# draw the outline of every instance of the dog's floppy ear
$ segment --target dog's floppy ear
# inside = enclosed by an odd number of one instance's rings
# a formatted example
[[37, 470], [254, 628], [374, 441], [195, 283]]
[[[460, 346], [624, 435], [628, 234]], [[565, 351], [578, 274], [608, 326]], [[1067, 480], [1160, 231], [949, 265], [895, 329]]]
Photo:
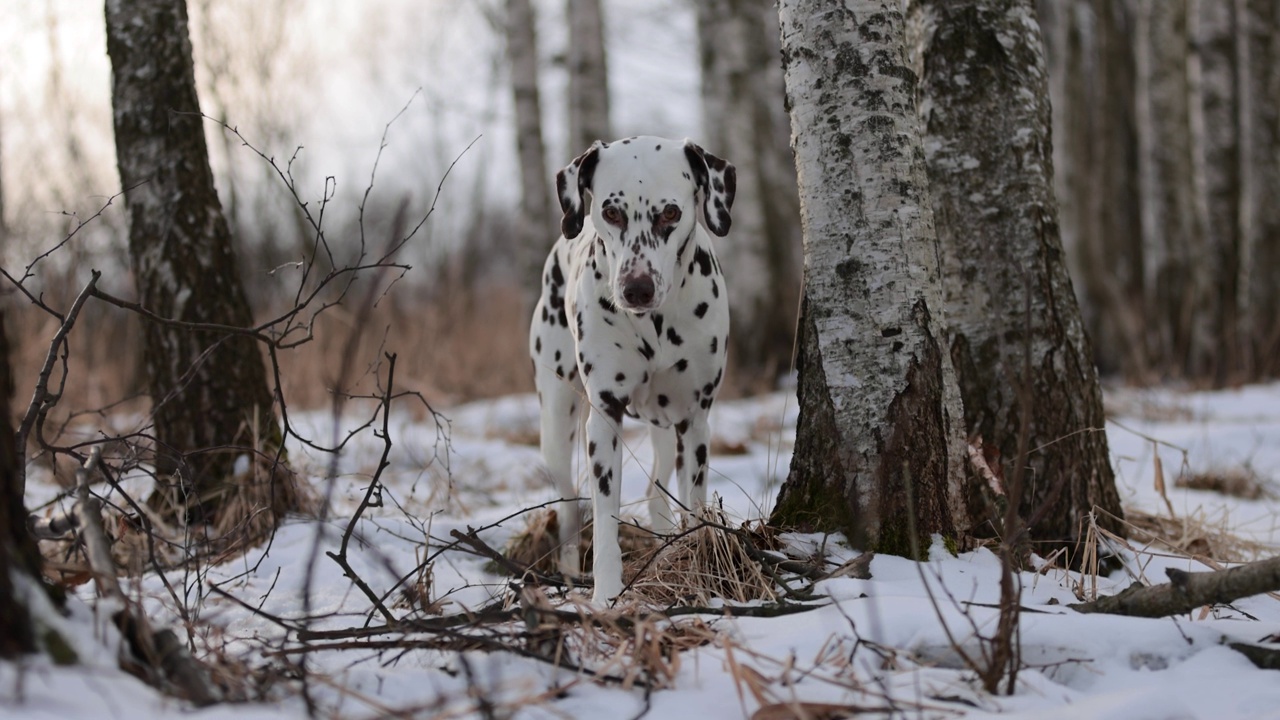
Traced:
[[591, 191], [592, 187], [594, 172], [599, 160], [599, 151], [603, 144], [598, 139], [590, 148], [557, 173], [556, 180], [558, 197], [563, 213], [561, 226], [564, 237], [571, 239], [575, 238], [581, 233], [584, 223], [586, 193]]
[[690, 140], [685, 139], [684, 150], [693, 173], [694, 179], [702, 198], [702, 211], [700, 218], [707, 229], [717, 236], [724, 237], [728, 232], [731, 225], [730, 211], [736, 194], [736, 169], [732, 164], [703, 150], [700, 146]]

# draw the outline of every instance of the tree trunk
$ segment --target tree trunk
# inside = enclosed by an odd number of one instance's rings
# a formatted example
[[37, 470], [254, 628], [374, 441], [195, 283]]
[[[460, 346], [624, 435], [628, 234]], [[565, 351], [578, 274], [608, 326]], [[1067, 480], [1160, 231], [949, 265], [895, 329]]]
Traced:
[[0, 306], [0, 658], [10, 658], [36, 650], [37, 642], [30, 612], [15, 586], [15, 582], [28, 583], [32, 586], [39, 586], [41, 573], [41, 556], [27, 529], [22, 483], [17, 468], [17, 451], [10, 403], [13, 393], [9, 346], [4, 326], [4, 309]]
[[774, 112], [784, 88], [777, 61], [779, 53], [777, 19], [772, 0], [708, 0], [697, 3], [697, 21], [700, 49], [703, 109], [706, 146], [726, 157], [734, 158], [738, 181], [731, 249], [721, 260], [726, 277], [734, 329], [731, 338], [737, 382], [746, 386], [774, 380], [780, 371], [789, 370], [799, 286], [799, 205], [786, 116]]
[[604, 37], [605, 30], [601, 0], [568, 0], [567, 11], [569, 30], [568, 61], [569, 65], [569, 133], [568, 144], [571, 155], [583, 152], [596, 140], [612, 141], [609, 116], [608, 78]]
[[903, 12], [873, 0], [784, 0], [780, 5], [783, 62], [802, 208], [805, 272], [798, 367], [800, 414], [792, 464], [773, 513], [774, 523], [822, 531], [842, 530], [856, 546], [904, 556], [924, 551], [933, 532], [955, 542], [970, 531], [963, 490], [961, 414], [954, 372], [944, 350], [938, 253], [915, 101], [916, 79], [907, 61]]
[[[113, 69], [113, 101], [117, 159], [129, 217], [131, 261], [141, 303], [155, 314], [176, 320], [246, 327], [253, 323], [242, 287], [230, 233], [213, 183], [196, 92], [184, 0], [106, 0], [107, 46]], [[282, 443], [260, 350], [251, 339], [145, 323], [143, 352], [151, 397], [156, 439], [156, 473], [163, 483], [150, 502], [168, 511], [187, 511], [189, 519], [213, 519], [232, 492], [231, 475], [236, 455], [258, 449], [270, 457]], [[163, 482], [173, 479], [176, 494]]]
[[[1032, 0], [921, 0], [913, 5], [922, 40], [921, 103], [936, 230], [941, 247], [950, 352], [959, 382], [968, 434], [999, 450], [1006, 482], [1020, 474], [1024, 481], [1020, 517], [1040, 519], [1029, 530], [1043, 556], [1057, 547], [1074, 547], [1094, 507], [1104, 510], [1113, 532], [1120, 532], [1121, 508], [1109, 460], [1100, 387], [1058, 234], [1058, 210], [1052, 183], [1051, 124], [1046, 67]], [[1023, 421], [1028, 421], [1029, 455], [1019, 457]]]
[[[536, 16], [530, 0], [506, 0], [507, 56], [512, 86], [516, 124], [516, 141], [521, 183], [521, 221], [515, 224], [520, 236], [515, 240], [524, 258], [520, 272], [529, 280], [521, 285], [534, 293], [539, 286], [537, 279], [548, 252], [557, 237], [556, 224], [552, 210], [553, 197], [545, 158], [538, 74], [539, 67], [536, 32]], [[529, 296], [530, 308], [534, 298]]]
[[1162, 377], [1194, 377], [1204, 373], [1204, 348], [1213, 341], [1206, 326], [1198, 317], [1210, 301], [1211, 288], [1204, 285], [1204, 276], [1195, 269], [1196, 250], [1204, 236], [1200, 213], [1196, 212], [1195, 164], [1192, 139], [1192, 110], [1193, 90], [1190, 59], [1188, 3], [1184, 0], [1140, 0], [1136, 12], [1135, 50], [1137, 77], [1135, 101], [1139, 150], [1139, 172], [1145, 272], [1145, 300], [1149, 320], [1149, 354]]
[[1241, 95], [1248, 98], [1247, 113], [1248, 121], [1242, 133], [1242, 160], [1245, 165], [1245, 182], [1242, 191], [1242, 235], [1239, 303], [1241, 307], [1241, 330], [1246, 338], [1245, 351], [1250, 361], [1250, 378], [1280, 376], [1280, 285], [1274, 280], [1280, 272], [1280, 206], [1275, 196], [1280, 184], [1280, 11], [1274, 2], [1248, 0], [1240, 3], [1241, 25], [1237, 39], [1245, 48], [1246, 64]]
[[1216, 290], [1210, 299], [1212, 304], [1204, 310], [1215, 332], [1215, 341], [1207, 350], [1211, 356], [1206, 360], [1210, 377], [1219, 385], [1236, 376], [1240, 368], [1238, 320], [1236, 300], [1239, 287], [1237, 270], [1239, 266], [1241, 193], [1240, 122], [1235, 34], [1237, 29], [1234, 3], [1223, 0], [1202, 0], [1199, 5], [1197, 34], [1193, 41], [1197, 46], [1201, 78], [1200, 101], [1202, 116], [1199, 153], [1203, 161], [1202, 184], [1204, 223], [1207, 234], [1196, 262], [1208, 272]]
[[1127, 4], [1105, 0], [1040, 0], [1040, 16], [1045, 24], [1056, 132], [1054, 159], [1061, 174], [1056, 186], [1060, 202], [1063, 245], [1072, 256], [1083, 304], [1086, 329], [1095, 342], [1096, 361], [1104, 370], [1142, 377], [1150, 365], [1145, 346], [1147, 325], [1143, 301], [1144, 287], [1133, 103], [1135, 72], [1132, 45], [1132, 16]]

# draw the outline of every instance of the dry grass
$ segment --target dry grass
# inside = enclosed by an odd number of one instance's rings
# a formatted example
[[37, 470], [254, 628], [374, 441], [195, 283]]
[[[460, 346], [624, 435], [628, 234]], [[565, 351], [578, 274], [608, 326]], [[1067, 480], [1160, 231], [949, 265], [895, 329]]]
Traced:
[[1243, 468], [1233, 468], [1221, 471], [1210, 471], [1180, 476], [1175, 481], [1175, 486], [1181, 488], [1214, 492], [1224, 495], [1250, 500], [1257, 500], [1273, 496], [1272, 492], [1256, 474]]
[[1128, 530], [1129, 542], [1133, 545], [1139, 545], [1188, 557], [1210, 565], [1253, 561], [1271, 549], [1265, 544], [1243, 538], [1235, 534], [1226, 526], [1225, 521], [1210, 522], [1199, 516], [1173, 517], [1165, 515], [1155, 515], [1132, 509], [1126, 509], [1124, 524]]
[[716, 599], [737, 603], [757, 601], [773, 602], [779, 600], [775, 583], [751, 556], [742, 537], [722, 529], [730, 524], [722, 511], [709, 507], [703, 509], [701, 519], [704, 523], [660, 546], [652, 558], [647, 558], [631, 584], [631, 591], [636, 600], [653, 606], [664, 607], [681, 604], [706, 606]]
[[[627, 599], [645, 606], [662, 608], [677, 605], [707, 605], [717, 599], [731, 602], [776, 601], [778, 597], [774, 582], [751, 556], [742, 537], [725, 529], [729, 522], [721, 511], [707, 508], [701, 518], [704, 522], [669, 539], [660, 538], [634, 521], [619, 523], [619, 535], [623, 558], [623, 576], [629, 587]], [[533, 515], [524, 529], [513, 537], [503, 551], [503, 555], [523, 567], [529, 567], [546, 575], [557, 572], [558, 524], [554, 510], [543, 510]], [[586, 523], [580, 543], [583, 567], [591, 567], [591, 525]], [[772, 546], [775, 541], [766, 528], [749, 530], [744, 527], [743, 532], [751, 534], [759, 546]]]

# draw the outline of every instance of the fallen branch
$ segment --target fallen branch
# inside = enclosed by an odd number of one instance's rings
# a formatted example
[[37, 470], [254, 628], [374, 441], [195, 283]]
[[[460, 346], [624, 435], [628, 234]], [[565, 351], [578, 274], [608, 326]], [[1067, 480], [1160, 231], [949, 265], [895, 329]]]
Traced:
[[121, 658], [122, 664], [138, 664], [147, 671], [147, 677], [156, 674], [175, 689], [178, 695], [201, 707], [217, 703], [219, 698], [200, 663], [192, 657], [171, 630], [151, 631], [145, 613], [124, 594], [118, 580], [107, 537], [102, 524], [100, 500], [90, 494], [90, 475], [97, 470], [101, 457], [100, 446], [94, 446], [88, 459], [76, 472], [77, 500], [73, 509], [97, 591], [102, 596], [117, 602], [121, 608], [111, 617], [130, 648], [131, 658]]
[[1117, 594], [1092, 601], [1069, 605], [1072, 609], [1082, 613], [1103, 613], [1142, 617], [1164, 617], [1186, 613], [1203, 606], [1225, 604], [1238, 599], [1268, 592], [1280, 591], [1280, 557], [1240, 565], [1223, 571], [1192, 573], [1172, 568], [1165, 570], [1171, 582], [1148, 587], [1133, 585]]

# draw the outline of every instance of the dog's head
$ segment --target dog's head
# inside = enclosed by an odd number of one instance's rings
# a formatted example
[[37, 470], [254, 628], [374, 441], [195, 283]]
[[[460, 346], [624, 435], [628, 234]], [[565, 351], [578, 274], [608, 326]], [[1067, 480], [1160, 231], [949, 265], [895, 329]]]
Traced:
[[731, 164], [707, 152], [689, 140], [682, 142], [644, 135], [610, 143], [598, 142], [557, 174], [558, 194], [563, 211], [562, 230], [566, 238], [576, 238], [582, 231], [587, 210], [605, 251], [614, 304], [631, 312], [644, 312], [661, 307], [678, 273], [679, 254], [691, 238], [699, 221], [715, 236], [726, 236], [731, 224], [730, 210], [736, 190], [736, 170]]

